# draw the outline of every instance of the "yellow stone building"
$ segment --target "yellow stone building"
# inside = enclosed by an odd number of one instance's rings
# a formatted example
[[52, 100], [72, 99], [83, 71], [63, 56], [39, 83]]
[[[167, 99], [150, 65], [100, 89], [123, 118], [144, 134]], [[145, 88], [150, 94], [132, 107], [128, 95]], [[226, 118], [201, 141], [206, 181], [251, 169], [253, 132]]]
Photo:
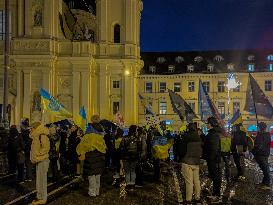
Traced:
[[[187, 52], [145, 52], [141, 54], [144, 62], [144, 67], [138, 81], [139, 87], [139, 93], [151, 103], [153, 112], [155, 112], [161, 120], [167, 120], [177, 131], [182, 123], [178, 116], [173, 111], [169, 95], [167, 89], [170, 89], [182, 96], [200, 118], [198, 107], [198, 101], [199, 79], [202, 81], [204, 86], [207, 90], [216, 107], [226, 122], [228, 119], [228, 109], [230, 109], [231, 118], [238, 109], [241, 111], [245, 126], [251, 131], [256, 123], [256, 118], [255, 114], [244, 111], [248, 81], [248, 73], [251, 73], [272, 104], [273, 100], [272, 82], [273, 80], [273, 50], [266, 51], [262, 50], [253, 50], [249, 51], [221, 51]], [[242, 84], [236, 89], [230, 91], [230, 106], [228, 106], [228, 94], [226, 85], [227, 83], [227, 75], [231, 72], [235, 73], [237, 80]], [[144, 107], [139, 103], [139, 123], [143, 125], [146, 123]], [[266, 122], [273, 134], [273, 119], [268, 119], [258, 115], [258, 120]], [[196, 122], [203, 124], [199, 119], [195, 119]]]
[[[144, 65], [140, 58], [140, 22], [142, 7], [142, 0], [136, 0], [41, 0], [11, 0], [11, 64], [9, 71], [9, 105], [10, 110], [9, 117], [12, 124], [18, 124], [23, 116], [32, 119], [36, 116], [41, 117], [41, 111], [40, 98], [38, 92], [41, 86], [47, 90], [62, 103], [70, 111], [74, 114], [78, 113], [82, 104], [90, 114], [99, 114], [102, 118], [113, 119], [115, 114], [118, 110], [124, 117], [127, 124], [137, 123], [138, 103], [137, 93], [138, 89], [137, 74]], [[4, 1], [0, 1], [0, 64], [3, 69], [4, 28]], [[1, 68], [0, 87], [0, 96], [3, 96], [3, 70]], [[1, 105], [4, 99], [0, 98]], [[47, 115], [44, 120], [49, 120]]]

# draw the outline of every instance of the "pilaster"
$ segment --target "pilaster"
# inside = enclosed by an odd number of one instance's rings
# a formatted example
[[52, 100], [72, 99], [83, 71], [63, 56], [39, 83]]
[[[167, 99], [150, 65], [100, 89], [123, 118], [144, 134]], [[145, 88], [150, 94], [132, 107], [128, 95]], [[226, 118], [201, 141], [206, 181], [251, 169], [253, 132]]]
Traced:
[[25, 117], [30, 119], [30, 113], [31, 97], [31, 70], [25, 69], [24, 72], [24, 89], [23, 106], [23, 117]]
[[15, 111], [15, 124], [20, 124], [20, 123], [22, 116], [22, 109], [23, 95], [22, 91], [23, 85], [22, 87], [23, 83], [22, 81], [23, 79], [23, 73], [21, 69], [17, 69], [16, 78], [17, 82], [16, 87], [17, 93], [16, 100], [15, 104], [16, 102]]
[[80, 72], [76, 70], [73, 70], [73, 99], [73, 114], [74, 116], [78, 114], [79, 114], [80, 98]]
[[108, 71], [108, 66], [106, 63], [103, 63], [99, 64], [99, 85], [98, 89], [99, 103], [99, 113], [101, 118], [104, 118], [109, 119], [110, 111], [110, 102], [109, 98], [110, 92], [110, 87], [109, 82], [110, 84], [110, 77]]

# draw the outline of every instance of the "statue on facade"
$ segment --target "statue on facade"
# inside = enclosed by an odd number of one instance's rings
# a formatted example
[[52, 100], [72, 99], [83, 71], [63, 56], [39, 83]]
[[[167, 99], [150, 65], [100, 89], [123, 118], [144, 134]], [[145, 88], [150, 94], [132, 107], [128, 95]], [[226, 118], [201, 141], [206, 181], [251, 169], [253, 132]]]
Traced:
[[34, 26], [42, 26], [42, 9], [37, 9], [34, 14]]

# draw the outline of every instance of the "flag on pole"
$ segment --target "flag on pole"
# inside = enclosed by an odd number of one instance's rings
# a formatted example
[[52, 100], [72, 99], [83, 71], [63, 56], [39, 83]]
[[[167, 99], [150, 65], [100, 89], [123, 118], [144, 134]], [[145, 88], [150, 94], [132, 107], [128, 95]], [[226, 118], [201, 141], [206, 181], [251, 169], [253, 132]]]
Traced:
[[186, 117], [187, 122], [192, 122], [193, 117], [194, 118], [198, 118], [195, 114], [191, 108], [181, 96], [169, 89], [168, 90], [171, 101], [172, 107], [174, 112], [178, 114], [180, 119], [183, 121], [184, 121], [184, 117]]
[[[257, 115], [260, 115], [265, 117], [271, 119], [273, 115], [273, 109], [272, 105], [256, 81], [251, 74], [249, 74], [248, 87], [247, 86], [246, 98], [246, 102], [244, 110], [249, 112], [251, 113], [255, 113], [255, 111]], [[256, 106], [256, 110], [255, 108]]]
[[74, 122], [78, 127], [82, 129], [85, 134], [87, 127], [87, 115], [84, 107], [83, 105], [80, 109], [79, 115], [75, 116], [74, 117]]
[[201, 80], [199, 80], [199, 91], [198, 95], [199, 107], [199, 113], [203, 122], [206, 122], [209, 117], [214, 116], [218, 121], [218, 122], [222, 128], [225, 124], [221, 117], [219, 112], [208, 94], [204, 88]]
[[231, 120], [230, 121], [231, 124], [235, 125], [236, 124], [240, 124], [241, 123], [242, 124], [243, 123], [242, 116], [240, 112], [240, 110], [237, 110], [234, 114]]
[[68, 111], [65, 108], [61, 103], [48, 93], [45, 89], [42, 88], [40, 89], [41, 101], [43, 109], [47, 111], [52, 115], [59, 118], [59, 120], [63, 119], [72, 118], [72, 114]]

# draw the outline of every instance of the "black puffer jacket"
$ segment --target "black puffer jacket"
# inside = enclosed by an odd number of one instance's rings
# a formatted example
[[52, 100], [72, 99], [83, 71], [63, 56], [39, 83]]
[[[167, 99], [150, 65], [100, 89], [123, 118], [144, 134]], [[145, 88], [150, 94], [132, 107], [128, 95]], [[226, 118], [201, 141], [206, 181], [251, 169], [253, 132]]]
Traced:
[[105, 165], [105, 159], [104, 154], [96, 150], [95, 151], [89, 152], [85, 154], [85, 157], [83, 169], [83, 176], [86, 177], [93, 175], [101, 175], [104, 169]]
[[254, 143], [254, 147], [252, 151], [252, 152], [254, 155], [255, 156], [260, 156], [269, 157], [270, 153], [271, 141], [270, 133], [268, 132], [258, 132]]
[[181, 153], [181, 157], [180, 155], [181, 162], [186, 164], [193, 165], [199, 165], [200, 163], [200, 158], [202, 154], [202, 145], [201, 138], [197, 135], [199, 134], [195, 133], [187, 132], [182, 139], [181, 148], [182, 148]]
[[246, 132], [239, 130], [241, 131], [237, 131], [233, 133], [233, 137], [231, 143], [231, 150], [232, 152], [236, 152], [236, 146], [241, 145], [239, 146], [243, 146], [243, 151], [245, 152], [247, 149], [248, 144]]
[[204, 140], [204, 157], [207, 161], [218, 162], [218, 163], [221, 162], [221, 153], [220, 140], [220, 136], [223, 131], [220, 127], [216, 127], [211, 129], [210, 129]]

